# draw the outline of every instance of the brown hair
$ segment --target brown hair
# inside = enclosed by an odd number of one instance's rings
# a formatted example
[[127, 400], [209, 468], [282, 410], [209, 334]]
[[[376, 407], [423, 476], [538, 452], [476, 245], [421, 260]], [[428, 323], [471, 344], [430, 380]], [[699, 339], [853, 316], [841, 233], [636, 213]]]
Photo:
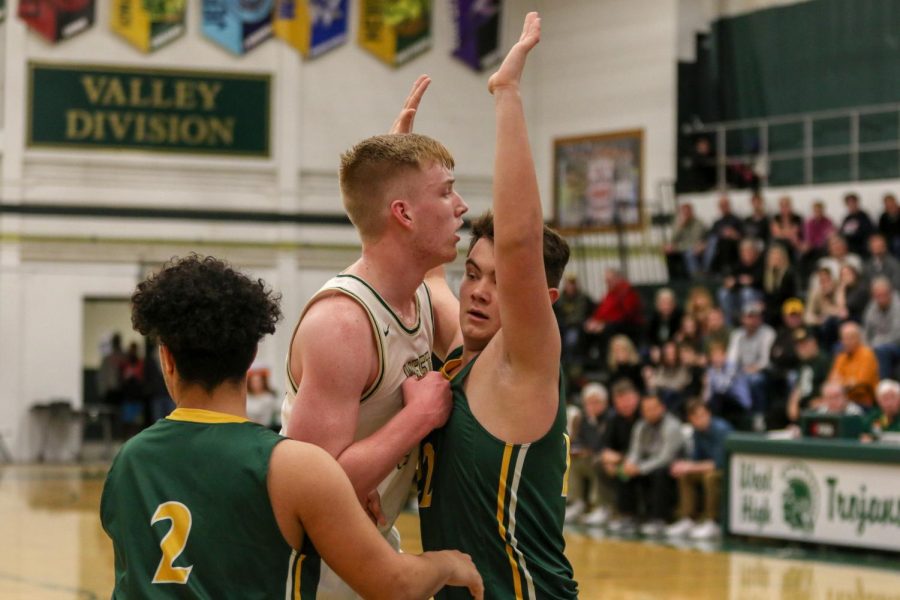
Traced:
[[[543, 259], [546, 279], [549, 288], [558, 288], [570, 256], [569, 246], [565, 239], [556, 232], [545, 225], [543, 231]], [[471, 238], [467, 254], [471, 252], [478, 240], [485, 238], [493, 243], [494, 237], [494, 226], [492, 211], [488, 211], [471, 224]]]
[[696, 413], [698, 410], [703, 409], [709, 411], [709, 409], [702, 399], [695, 398], [687, 402], [685, 409], [685, 415], [689, 417]]
[[454, 169], [454, 159], [448, 150], [439, 142], [429, 137], [411, 133], [379, 135], [367, 138], [342, 154], [339, 175], [340, 186], [345, 210], [362, 238], [371, 238], [380, 234], [385, 223], [386, 194], [390, 191], [390, 185], [396, 183], [403, 175], [422, 170], [434, 162], [450, 169]]
[[611, 395], [614, 397], [618, 397], [630, 393], [637, 393], [637, 389], [631, 381], [623, 378], [614, 383], [611, 389]]

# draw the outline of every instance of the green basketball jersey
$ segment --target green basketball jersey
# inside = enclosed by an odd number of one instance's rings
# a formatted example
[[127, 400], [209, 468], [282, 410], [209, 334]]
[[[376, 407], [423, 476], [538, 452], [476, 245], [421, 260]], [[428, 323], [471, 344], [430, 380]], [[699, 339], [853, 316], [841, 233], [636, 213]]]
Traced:
[[101, 521], [115, 548], [115, 578], [114, 599], [164, 598], [239, 599], [300, 598], [300, 571], [303, 560], [318, 558], [295, 552], [284, 539], [278, 527], [267, 489], [267, 473], [273, 447], [285, 439], [264, 427], [231, 415], [196, 409], [177, 409], [167, 418], [157, 422], [124, 445], [108, 473], [101, 501]]
[[[525, 444], [510, 444], [497, 439], [481, 426], [472, 414], [464, 390], [465, 382], [476, 360], [472, 360], [452, 379], [453, 409], [447, 425], [432, 432], [421, 444], [419, 472], [419, 509], [424, 550], [457, 549], [471, 555], [484, 581], [486, 599], [502, 600], [575, 599], [578, 593], [571, 566], [564, 554], [565, 544], [562, 534], [567, 488], [568, 452], [564, 395], [560, 393], [560, 408], [550, 431], [540, 440]], [[465, 588], [446, 588], [435, 596], [437, 600], [470, 598]]]

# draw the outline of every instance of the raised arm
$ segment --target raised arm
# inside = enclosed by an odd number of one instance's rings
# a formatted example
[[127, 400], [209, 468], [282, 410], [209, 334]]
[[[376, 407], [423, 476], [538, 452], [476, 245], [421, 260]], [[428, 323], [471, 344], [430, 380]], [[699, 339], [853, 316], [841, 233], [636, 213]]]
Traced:
[[392, 549], [368, 519], [356, 499], [346, 476], [330, 456], [312, 445], [287, 441], [276, 446], [271, 457], [267, 486], [277, 522], [284, 538], [293, 548], [300, 549], [304, 536], [308, 535], [325, 562], [357, 592], [366, 598], [425, 600], [447, 585], [468, 587], [474, 598], [482, 599], [483, 589], [481, 578], [469, 557], [456, 551], [431, 552], [420, 555], [398, 553]]
[[494, 251], [504, 350], [514, 371], [545, 380], [547, 375], [558, 371], [560, 352], [560, 340], [545, 277], [543, 258], [543, 218], [537, 180], [529, 143], [519, 84], [527, 55], [540, 39], [540, 20], [536, 13], [528, 13], [520, 38], [489, 82], [489, 90], [495, 96], [496, 126], [496, 148], [493, 191], [494, 229]]
[[373, 490], [426, 434], [446, 421], [450, 407], [449, 391], [437, 375], [421, 382], [416, 387], [404, 386], [405, 407], [381, 428], [368, 437], [355, 441], [360, 401], [377, 369], [373, 336], [367, 316], [356, 302], [344, 296], [333, 296], [314, 303], [303, 318], [292, 342], [290, 369], [301, 380], [286, 432], [293, 439], [312, 443], [324, 449], [335, 458], [344, 469], [361, 501]]

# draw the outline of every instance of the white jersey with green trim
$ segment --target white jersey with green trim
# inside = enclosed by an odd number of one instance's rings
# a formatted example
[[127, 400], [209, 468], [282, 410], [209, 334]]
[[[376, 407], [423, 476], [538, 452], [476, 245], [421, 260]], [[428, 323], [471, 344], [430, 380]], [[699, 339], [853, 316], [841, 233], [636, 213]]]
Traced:
[[[434, 338], [434, 320], [429, 291], [424, 283], [416, 290], [416, 321], [412, 327], [407, 327], [381, 296], [364, 280], [353, 275], [341, 274], [328, 281], [309, 301], [300, 316], [301, 321], [311, 305], [321, 298], [339, 293], [354, 299], [367, 312], [376, 344], [379, 366], [377, 377], [361, 398], [354, 441], [364, 439], [382, 427], [403, 408], [401, 385], [410, 375], [421, 378], [432, 369], [431, 356]], [[383, 533], [388, 532], [405, 504], [414, 478], [419, 448], [415, 448], [378, 487], [383, 512], [388, 524]], [[286, 391], [282, 409], [282, 423], [288, 424], [298, 384], [290, 374], [290, 352], [287, 358], [287, 372]], [[345, 343], [361, 343], [354, 340], [346, 340]]]

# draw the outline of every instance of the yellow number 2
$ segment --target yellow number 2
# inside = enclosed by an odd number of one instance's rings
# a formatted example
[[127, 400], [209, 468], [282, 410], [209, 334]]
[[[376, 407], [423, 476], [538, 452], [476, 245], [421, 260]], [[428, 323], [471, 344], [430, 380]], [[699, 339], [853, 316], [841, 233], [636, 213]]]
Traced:
[[421, 479], [423, 469], [425, 472], [425, 481], [419, 501], [419, 508], [429, 508], [432, 503], [432, 490], [431, 486], [433, 473], [435, 464], [435, 452], [432, 443], [426, 443], [422, 450], [422, 458], [418, 475]]
[[171, 501], [160, 504], [157, 508], [151, 520], [151, 525], [167, 519], [171, 522], [171, 528], [161, 540], [160, 547], [162, 551], [162, 557], [152, 582], [154, 584], [172, 583], [179, 584], [186, 584], [194, 566], [182, 567], [173, 566], [174, 561], [180, 556], [186, 546], [192, 523], [192, 516], [190, 510], [182, 503], [175, 501]]

